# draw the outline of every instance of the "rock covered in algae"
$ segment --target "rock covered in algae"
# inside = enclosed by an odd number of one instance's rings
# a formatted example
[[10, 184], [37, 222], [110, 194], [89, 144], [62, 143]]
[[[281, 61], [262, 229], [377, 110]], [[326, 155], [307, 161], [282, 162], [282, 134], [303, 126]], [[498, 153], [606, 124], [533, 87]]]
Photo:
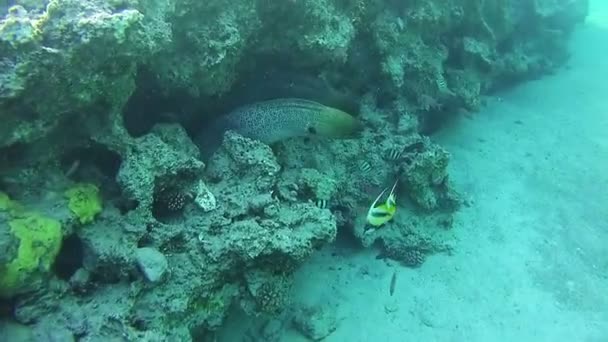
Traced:
[[4, 193], [0, 191], [0, 237], [4, 246], [3, 255], [0, 259], [0, 298], [10, 298], [16, 295], [37, 290], [42, 287], [43, 283], [50, 278], [49, 274], [62, 245], [63, 235], [62, 226], [60, 221], [37, 212], [28, 211], [19, 204], [12, 200]]
[[[259, 270], [287, 274], [297, 268], [315, 249], [335, 239], [337, 215], [347, 227], [357, 207], [369, 205], [370, 192], [390, 181], [392, 166], [382, 157], [398, 138], [389, 128], [395, 113], [377, 111], [375, 121], [359, 141], [346, 140], [304, 145], [298, 141], [279, 146], [277, 158], [267, 146], [237, 135], [229, 135], [206, 171], [196, 157], [196, 149], [182, 129], [174, 126], [132, 138], [125, 132], [120, 112], [136, 87], [144, 86], [137, 78], [148, 73], [163, 95], [186, 90], [188, 102], [205, 102], [204, 96], [225, 94], [243, 74], [259, 68], [268, 55], [280, 56], [293, 70], [323, 78], [357, 96], [371, 89], [381, 102], [399, 98], [410, 116], [441, 109], [444, 104], [477, 108], [481, 94], [502, 84], [551, 70], [564, 61], [566, 36], [584, 15], [586, 1], [534, 1], [532, 12], [512, 8], [521, 2], [438, 1], [382, 2], [316, 0], [310, 1], [234, 1], [228, 8], [225, 1], [39, 1], [19, 0], [11, 11], [0, 3], [0, 116], [1, 170], [23, 151], [39, 150], [39, 154], [28, 154], [28, 164], [50, 176], [64, 178], [48, 160], [62, 157], [63, 146], [88, 152], [110, 150], [117, 160], [116, 172], [105, 175], [118, 195], [134, 201], [133, 206], [122, 207], [108, 201], [103, 213], [85, 229], [73, 233], [72, 241], [84, 251], [73, 280], [86, 273], [77, 287], [96, 290], [77, 295], [62, 290], [62, 278], [36, 296], [25, 296], [15, 304], [15, 318], [50, 336], [106, 340], [198, 340], [196, 332], [218, 328], [232, 302], [255, 289], [243, 280], [241, 271]], [[161, 222], [151, 212], [158, 191], [179, 190], [186, 198], [201, 180], [216, 199], [215, 209], [206, 213], [185, 203], [177, 220]], [[436, 186], [443, 174], [442, 152], [422, 154], [402, 182], [411, 184], [423, 204], [440, 203], [446, 187]], [[429, 254], [442, 250], [438, 240], [428, 236], [435, 231], [435, 223], [411, 222], [413, 216], [402, 209], [391, 230], [397, 238], [380, 237], [395, 248], [415, 248]], [[137, 247], [153, 248], [166, 255], [168, 266], [165, 281], [148, 288], [134, 266]], [[288, 199], [275, 185], [310, 176], [331, 178], [333, 191], [289, 187], [296, 194]], [[282, 301], [273, 301], [268, 294], [285, 292], [283, 288], [262, 287], [255, 302], [269, 308], [280, 308]], [[312, 197], [332, 193], [328, 209], [317, 208], [307, 201]], [[524, 21], [537, 29], [529, 32], [513, 30], [513, 23]], [[376, 172], [366, 173], [355, 163], [364, 157]], [[32, 144], [39, 139], [54, 136], [63, 138]], [[2, 171], [2, 184], [13, 176]], [[290, 177], [304, 169], [318, 171]], [[277, 21], [277, 13], [294, 20]], [[31, 184], [22, 191], [41, 191]], [[203, 110], [196, 115], [221, 114]], [[3, 240], [0, 246], [15, 246]], [[344, 181], [342, 174], [353, 175]]]
[[297, 329], [304, 335], [314, 341], [320, 341], [326, 338], [338, 328], [338, 320], [335, 308], [325, 304], [326, 305], [308, 306], [303, 306], [296, 311], [293, 321]]
[[58, 127], [66, 116], [81, 111], [80, 116], [92, 111], [93, 104], [97, 101], [122, 105], [131, 92], [138, 58], [129, 58], [149, 49], [145, 31], [139, 29], [145, 16], [135, 8], [122, 8], [120, 4], [114, 4], [104, 1], [50, 1], [43, 9], [25, 4], [12, 6], [5, 17], [0, 19], [0, 72], [0, 116], [4, 124], [0, 130], [0, 147], [19, 142], [28, 142], [43, 137]]

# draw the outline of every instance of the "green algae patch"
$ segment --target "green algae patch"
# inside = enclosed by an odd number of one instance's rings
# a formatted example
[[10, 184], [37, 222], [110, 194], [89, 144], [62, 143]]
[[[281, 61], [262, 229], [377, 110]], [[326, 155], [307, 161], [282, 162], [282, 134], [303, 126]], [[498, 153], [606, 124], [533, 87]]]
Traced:
[[61, 247], [62, 239], [61, 223], [54, 219], [43, 216], [37, 213], [25, 213], [20, 217], [9, 221], [10, 233], [18, 240], [16, 256], [5, 264], [0, 264], [0, 297], [11, 297], [19, 293], [33, 289], [42, 280], [44, 275], [49, 271]]
[[8, 211], [12, 208], [13, 204], [13, 202], [6, 193], [0, 191], [0, 211]]
[[11, 217], [22, 215], [25, 211], [22, 205], [15, 201], [10, 198], [6, 193], [0, 191], [0, 212], [5, 212]]
[[65, 195], [68, 200], [68, 206], [73, 215], [78, 219], [81, 224], [86, 224], [92, 222], [95, 218], [103, 209], [102, 199], [98, 187], [89, 183], [79, 183], [66, 191]]

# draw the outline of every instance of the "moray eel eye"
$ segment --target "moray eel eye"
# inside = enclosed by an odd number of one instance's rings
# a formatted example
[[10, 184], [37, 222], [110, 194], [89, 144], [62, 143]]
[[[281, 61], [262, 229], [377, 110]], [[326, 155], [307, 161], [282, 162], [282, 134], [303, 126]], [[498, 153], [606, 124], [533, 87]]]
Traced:
[[309, 126], [307, 130], [308, 132], [309, 133], [315, 135], [317, 134], [317, 131], [315, 127], [311, 126]]

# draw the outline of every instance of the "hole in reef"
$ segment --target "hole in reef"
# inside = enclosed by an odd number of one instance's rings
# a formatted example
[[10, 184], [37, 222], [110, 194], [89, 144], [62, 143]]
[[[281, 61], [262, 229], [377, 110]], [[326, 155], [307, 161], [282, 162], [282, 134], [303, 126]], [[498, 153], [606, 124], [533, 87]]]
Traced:
[[450, 111], [443, 109], [441, 110], [432, 111], [426, 112], [420, 116], [420, 127], [419, 132], [424, 135], [431, 135], [439, 131], [447, 122], [450, 117]]
[[102, 182], [113, 181], [118, 173], [122, 160], [121, 156], [117, 153], [98, 143], [93, 143], [89, 146], [73, 149], [63, 155], [60, 160], [61, 166], [67, 176], [76, 181], [93, 181]]
[[131, 199], [124, 197], [119, 197], [114, 200], [113, 201], [114, 206], [118, 209], [121, 215], [124, 215], [133, 210], [137, 209], [139, 205], [139, 201], [132, 199]]
[[63, 154], [60, 160], [60, 164], [63, 171], [66, 176], [76, 182], [89, 182], [98, 185], [103, 192], [104, 199], [113, 204], [123, 215], [132, 210], [136, 209], [139, 203], [123, 196], [120, 186], [116, 183], [116, 177], [119, 171], [122, 161], [121, 156], [117, 153], [100, 144], [91, 141], [88, 146], [73, 149]]
[[53, 271], [60, 279], [69, 280], [78, 269], [82, 267], [83, 261], [83, 247], [82, 240], [75, 234], [71, 234], [63, 240], [62, 246], [55, 260], [53, 267]]
[[6, 319], [12, 316], [13, 314], [16, 302], [16, 299], [12, 298], [13, 299], [1, 298], [0, 299], [0, 319]]
[[180, 123], [191, 137], [195, 137], [204, 126], [219, 116], [227, 113], [240, 106], [260, 101], [288, 97], [296, 97], [312, 100], [344, 110], [354, 115], [358, 112], [358, 96], [353, 96], [351, 83], [346, 72], [331, 83], [318, 77], [320, 69], [310, 68], [298, 69], [285, 62], [285, 55], [259, 55], [239, 66], [239, 76], [231, 88], [225, 93], [212, 96], [208, 95], [194, 96], [183, 89], [167, 89], [161, 86], [155, 74], [144, 68], [138, 70], [135, 92], [130, 97], [123, 110], [123, 124], [131, 136], [137, 137], [147, 134], [156, 123]]
[[212, 111], [205, 111], [204, 108], [209, 106], [210, 99], [205, 97], [197, 98], [182, 90], [176, 90], [169, 93], [159, 83], [155, 75], [144, 68], [139, 68], [136, 83], [136, 89], [127, 102], [123, 110], [123, 124], [130, 135], [134, 137], [139, 137], [148, 133], [156, 123], [178, 123], [182, 125], [191, 136], [193, 132], [193, 122], [199, 118], [204, 117], [203, 113]]
[[152, 246], [154, 241], [153, 240], [149, 233], [146, 233], [139, 239], [137, 243], [137, 247], [140, 248], [145, 247]]
[[0, 163], [1, 169], [7, 169], [16, 166], [23, 158], [26, 154], [25, 152], [26, 144], [16, 143], [14, 144], [0, 148]]
[[357, 250], [361, 248], [361, 243], [356, 237], [353, 233], [353, 227], [344, 225], [337, 228], [337, 233], [334, 245], [336, 248], [344, 250]]

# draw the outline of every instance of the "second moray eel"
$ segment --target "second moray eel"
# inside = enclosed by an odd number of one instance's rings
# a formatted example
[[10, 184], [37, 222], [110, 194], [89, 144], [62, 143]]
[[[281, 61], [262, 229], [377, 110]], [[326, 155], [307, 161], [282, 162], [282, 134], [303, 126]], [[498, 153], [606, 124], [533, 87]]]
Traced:
[[244, 136], [269, 144], [293, 137], [318, 136], [334, 138], [347, 138], [352, 136], [362, 129], [361, 123], [356, 118], [341, 110], [312, 101], [294, 98], [284, 98], [254, 103], [236, 109], [226, 115], [221, 117], [214, 123], [202, 131], [196, 138], [196, 142], [200, 149], [204, 158], [210, 156], [221, 144], [224, 132], [232, 130]]

